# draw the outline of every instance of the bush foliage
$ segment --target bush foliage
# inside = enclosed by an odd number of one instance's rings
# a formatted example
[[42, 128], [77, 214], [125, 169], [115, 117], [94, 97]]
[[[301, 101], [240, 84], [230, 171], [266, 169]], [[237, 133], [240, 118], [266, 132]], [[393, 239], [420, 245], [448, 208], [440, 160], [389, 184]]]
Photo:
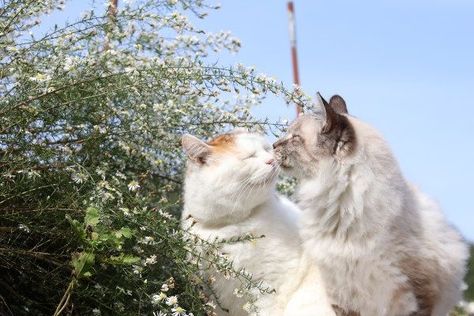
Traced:
[[465, 283], [466, 281], [467, 288], [465, 292], [465, 299], [468, 301], [474, 302], [474, 245], [471, 244], [470, 249], [470, 259], [468, 260], [467, 269], [467, 273], [465, 279]]
[[160, 314], [185, 315], [187, 310], [195, 315], [212, 314], [217, 300], [205, 295], [208, 282], [198, 272], [203, 261], [242, 281], [243, 290], [258, 289], [265, 292], [245, 271], [235, 271], [229, 261], [219, 255], [217, 244], [201, 240], [179, 229], [180, 194], [184, 161], [180, 147], [180, 135], [190, 133], [206, 138], [234, 126], [274, 129], [280, 125], [256, 121], [249, 115], [249, 107], [259, 103], [267, 92], [278, 95], [289, 101], [303, 98], [300, 94], [289, 92], [273, 80], [242, 66], [222, 67], [212, 61], [221, 50], [237, 51], [241, 43], [227, 32], [209, 33], [192, 25], [191, 20], [198, 21], [215, 8], [199, 0], [138, 1], [125, 3], [117, 11], [100, 7], [84, 13], [78, 21], [42, 32], [43, 23], [53, 11], [60, 10], [65, 1], [4, 0], [0, 9], [0, 260], [0, 315], [95, 314]]

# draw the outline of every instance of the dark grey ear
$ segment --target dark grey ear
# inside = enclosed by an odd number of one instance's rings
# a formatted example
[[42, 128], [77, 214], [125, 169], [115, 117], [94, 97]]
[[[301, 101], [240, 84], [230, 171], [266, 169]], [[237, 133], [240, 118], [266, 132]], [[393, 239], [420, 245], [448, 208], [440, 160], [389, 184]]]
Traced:
[[339, 120], [339, 115], [322, 96], [318, 91], [317, 93], [317, 97], [319, 105], [320, 104], [323, 116], [324, 124], [321, 132], [324, 133], [330, 132], [332, 129], [336, 127]]
[[210, 146], [204, 142], [193, 136], [189, 134], [185, 134], [182, 138], [181, 143], [182, 141], [182, 146], [189, 159], [200, 164], [204, 164], [207, 158], [211, 152]]
[[329, 105], [338, 113], [347, 114], [348, 112], [347, 107], [345, 101], [342, 97], [338, 95], [333, 95], [335, 96], [332, 96], [329, 102]]
[[[346, 156], [354, 152], [356, 145], [356, 138], [355, 131], [347, 116], [339, 114], [329, 102], [329, 103], [318, 93], [317, 95], [323, 114], [324, 123], [321, 132], [322, 139], [325, 140], [324, 144], [329, 144], [329, 151], [333, 154], [341, 156]], [[345, 106], [345, 101], [341, 98], [344, 103]], [[333, 100], [334, 97], [330, 99]]]
[[321, 92], [317, 92], [316, 95], [317, 96], [317, 100], [318, 104], [322, 107], [326, 107], [328, 104], [328, 103], [320, 93]]

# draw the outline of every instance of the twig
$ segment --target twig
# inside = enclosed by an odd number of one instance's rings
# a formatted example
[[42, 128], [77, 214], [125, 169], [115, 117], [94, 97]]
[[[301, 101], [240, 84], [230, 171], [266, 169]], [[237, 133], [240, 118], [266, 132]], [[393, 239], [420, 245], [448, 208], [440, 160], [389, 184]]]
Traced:
[[61, 314], [63, 310], [67, 307], [75, 282], [75, 277], [73, 277], [61, 299], [53, 315], [53, 316], [57, 316]]

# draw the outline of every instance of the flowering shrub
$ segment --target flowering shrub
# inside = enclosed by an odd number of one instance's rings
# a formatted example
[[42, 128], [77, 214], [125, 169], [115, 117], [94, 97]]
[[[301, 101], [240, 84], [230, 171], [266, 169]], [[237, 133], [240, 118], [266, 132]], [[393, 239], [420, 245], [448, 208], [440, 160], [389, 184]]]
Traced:
[[[256, 121], [250, 116], [249, 107], [260, 102], [266, 93], [279, 95], [289, 101], [306, 102], [301, 94], [288, 91], [274, 80], [242, 66], [220, 67], [211, 60], [222, 50], [236, 51], [241, 43], [227, 32], [211, 34], [191, 25], [190, 16], [197, 20], [215, 8], [199, 0], [129, 1], [114, 13], [97, 15], [103, 8], [85, 12], [79, 20], [42, 34], [39, 29], [50, 12], [62, 9], [64, 1], [5, 0], [0, 11], [0, 273], [0, 315], [107, 314], [212, 315], [218, 301], [209, 288], [213, 276], [206, 279], [198, 272], [203, 265], [240, 281], [243, 287], [236, 289], [236, 295], [248, 295], [249, 303], [244, 307], [252, 311], [253, 297], [270, 291], [244, 270], [235, 270], [231, 262], [219, 253], [219, 241], [202, 240], [180, 229], [179, 219], [183, 161], [180, 146], [180, 136], [187, 132], [207, 138], [234, 126], [274, 130], [282, 125]], [[256, 237], [243, 235], [237, 242], [245, 242]]]

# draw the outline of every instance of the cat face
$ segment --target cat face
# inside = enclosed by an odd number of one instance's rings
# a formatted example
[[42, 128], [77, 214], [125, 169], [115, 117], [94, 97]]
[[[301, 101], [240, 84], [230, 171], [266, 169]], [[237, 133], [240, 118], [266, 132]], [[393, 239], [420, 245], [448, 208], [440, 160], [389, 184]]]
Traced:
[[[275, 180], [279, 170], [270, 146], [261, 135], [244, 132], [234, 132], [219, 136], [206, 143], [190, 135], [183, 136], [182, 141], [183, 148], [188, 156], [187, 184], [198, 186], [209, 191], [210, 195], [203, 191], [199, 191], [205, 196], [212, 195], [212, 199], [222, 205], [239, 204], [238, 208], [245, 208], [252, 207], [268, 197], [268, 193], [273, 190]], [[197, 193], [198, 188], [194, 188]]]
[[346, 116], [347, 110], [345, 102], [340, 96], [333, 96], [329, 103], [318, 94], [323, 111], [322, 115], [318, 116], [309, 114], [300, 115], [290, 126], [286, 134], [273, 144], [276, 159], [283, 170], [289, 174], [298, 178], [312, 177], [317, 172], [318, 166], [318, 162], [324, 159], [335, 158], [342, 158], [352, 153], [355, 149], [356, 141], [354, 129]]

